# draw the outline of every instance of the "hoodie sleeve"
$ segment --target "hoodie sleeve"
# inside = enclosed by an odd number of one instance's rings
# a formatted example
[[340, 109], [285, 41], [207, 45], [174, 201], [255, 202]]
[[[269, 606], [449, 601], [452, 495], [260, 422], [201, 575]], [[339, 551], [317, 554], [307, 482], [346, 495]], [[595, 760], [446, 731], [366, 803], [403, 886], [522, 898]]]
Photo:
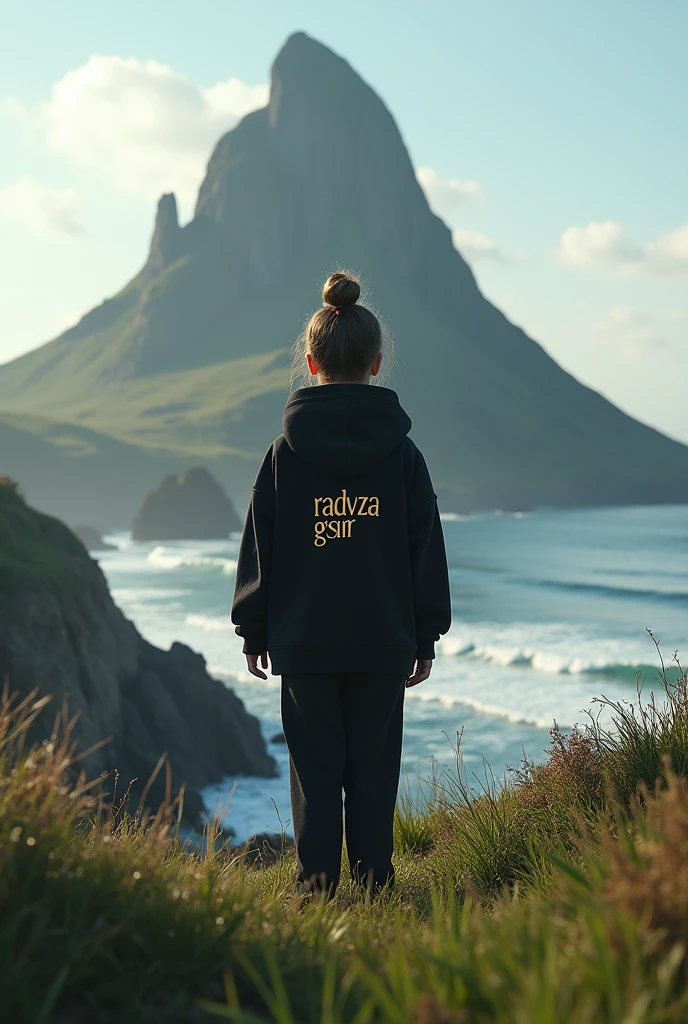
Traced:
[[244, 639], [243, 654], [259, 654], [267, 650], [267, 594], [272, 556], [275, 510], [275, 498], [274, 477], [271, 448], [266, 455], [254, 484], [239, 551], [234, 598], [231, 617], [235, 627], [235, 632]]
[[417, 450], [407, 498], [407, 511], [417, 646], [416, 656], [421, 659], [433, 659], [435, 655], [434, 645], [441, 635], [448, 631], [451, 623], [451, 602], [448, 571], [443, 532], [438, 510], [436, 497], [427, 467], [421, 453]]

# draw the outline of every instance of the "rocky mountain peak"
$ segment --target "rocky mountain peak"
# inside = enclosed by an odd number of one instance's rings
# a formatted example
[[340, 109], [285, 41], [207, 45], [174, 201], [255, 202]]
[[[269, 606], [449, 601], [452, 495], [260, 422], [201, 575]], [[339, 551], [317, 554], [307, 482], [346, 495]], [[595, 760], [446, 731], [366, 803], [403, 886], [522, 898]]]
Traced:
[[345, 117], [362, 103], [371, 102], [383, 109], [383, 104], [348, 62], [324, 45], [302, 31], [289, 37], [273, 62], [271, 70], [271, 84], [268, 112], [271, 125], [276, 126], [282, 118], [290, 115], [292, 108], [306, 106], [310, 111], [319, 108], [326, 114], [330, 127], [333, 132], [339, 127], [340, 118]]
[[157, 273], [172, 263], [178, 258], [180, 251], [181, 230], [179, 225], [176, 199], [173, 193], [162, 194], [158, 204], [157, 213], [147, 266], [148, 270]]
[[416, 185], [413, 170], [398, 129], [384, 103], [348, 63], [325, 46], [302, 32], [290, 36], [272, 65], [268, 118], [274, 145], [281, 157], [300, 174], [308, 172], [310, 185], [328, 193], [329, 200], [352, 201], [355, 189], [364, 183], [367, 187], [364, 193], [355, 193], [356, 200], [366, 202], [366, 193], [377, 192], [378, 174], [384, 175], [388, 186]]
[[[359, 258], [362, 249], [379, 254], [388, 262], [389, 271], [433, 300], [445, 290], [450, 277], [455, 291], [457, 275], [473, 287], [470, 271], [452, 247], [449, 229], [430, 212], [399, 130], [384, 102], [344, 59], [301, 31], [289, 37], [273, 64], [268, 108], [252, 112], [218, 142], [199, 194], [196, 217], [219, 227], [226, 241], [234, 279], [244, 274], [261, 287], [283, 273], [286, 263], [304, 265], [319, 250], [324, 271], [329, 264], [354, 265], [365, 275], [369, 266]], [[428, 249], [440, 253], [449, 264], [444, 282], [438, 281], [437, 269], [425, 282]]]

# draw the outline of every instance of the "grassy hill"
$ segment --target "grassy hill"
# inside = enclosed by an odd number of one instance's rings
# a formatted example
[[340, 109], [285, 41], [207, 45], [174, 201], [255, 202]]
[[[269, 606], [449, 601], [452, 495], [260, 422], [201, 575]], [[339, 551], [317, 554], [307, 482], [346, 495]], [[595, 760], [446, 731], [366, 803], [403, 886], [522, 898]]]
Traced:
[[295, 861], [289, 850], [256, 864], [246, 851], [216, 842], [213, 823], [200, 850], [184, 846], [176, 836], [177, 803], [164, 805], [155, 816], [130, 816], [99, 801], [97, 793], [65, 777], [70, 735], [30, 752], [22, 748], [27, 724], [41, 709], [31, 698], [14, 710], [5, 700], [0, 712], [0, 987], [7, 1020], [47, 1024], [232, 1020], [240, 1024], [371, 1024], [384, 1021], [399, 1024], [679, 1024], [687, 1018], [688, 873], [687, 704], [685, 683], [665, 680], [654, 713], [624, 705], [613, 707], [614, 729], [562, 736], [555, 731], [549, 756], [542, 766], [527, 765], [512, 784], [475, 794], [460, 773], [446, 772], [424, 806], [400, 805], [395, 828], [396, 886], [372, 902], [347, 880], [332, 903], [301, 902], [294, 892]]
[[0, 369], [0, 408], [76, 424], [138, 449], [158, 449], [197, 461], [220, 460], [214, 470], [241, 506], [262, 453], [279, 430], [288, 381], [287, 354], [318, 298], [319, 284], [336, 265], [354, 268], [371, 284], [371, 302], [382, 311], [395, 335], [398, 357], [393, 383], [414, 421], [413, 436], [426, 453], [443, 509], [462, 511], [478, 508], [688, 501], [688, 448], [633, 420], [561, 369], [538, 345], [481, 295], [470, 268], [453, 247], [449, 230], [428, 208], [396, 125], [381, 100], [344, 60], [300, 32], [288, 40], [274, 63], [269, 106], [250, 114], [216, 144], [191, 222], [180, 228], [173, 196], [161, 198], [148, 263], [119, 294], [91, 312], [62, 336]]
[[[103, 530], [128, 527], [145, 493], [169, 472], [183, 472], [194, 460], [193, 448], [179, 450], [127, 442], [77, 424], [57, 421], [41, 416], [0, 412], [0, 473], [18, 481], [22, 492], [30, 504], [75, 525], [82, 522], [98, 525]], [[221, 480], [237, 479], [244, 464], [243, 475], [248, 480], [253, 470], [253, 459], [216, 449], [216, 456], [206, 459]], [[164, 443], [164, 431], [159, 436]]]

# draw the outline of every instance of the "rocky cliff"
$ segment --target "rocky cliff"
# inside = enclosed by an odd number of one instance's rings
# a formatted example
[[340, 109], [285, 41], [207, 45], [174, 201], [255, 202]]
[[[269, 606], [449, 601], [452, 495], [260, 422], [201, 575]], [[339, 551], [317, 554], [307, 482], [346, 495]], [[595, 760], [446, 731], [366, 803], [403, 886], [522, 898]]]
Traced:
[[[443, 510], [688, 501], [688, 448], [637, 422], [560, 368], [545, 351], [484, 297], [445, 224], [430, 211], [397, 125], [382, 100], [346, 61], [302, 32], [289, 38], [273, 64], [269, 106], [249, 114], [214, 147], [192, 221], [180, 229], [172, 196], [161, 199], [148, 262], [117, 296], [92, 311], [58, 339], [0, 369], [0, 404], [14, 410], [58, 417], [139, 445], [183, 452], [195, 460], [231, 459], [217, 476], [244, 503], [262, 454], [279, 430], [288, 377], [287, 351], [319, 297], [319, 284], [337, 265], [356, 269], [372, 287], [371, 301], [385, 316], [395, 335], [399, 357], [393, 383], [413, 420], [413, 436], [426, 454]], [[91, 517], [108, 524], [106, 494], [102, 513]]]
[[[74, 736], [82, 750], [109, 736], [112, 741], [89, 756], [87, 766], [90, 775], [118, 770], [120, 790], [134, 778], [133, 800], [141, 793], [162, 753], [169, 753], [174, 789], [186, 782], [185, 813], [187, 820], [196, 823], [204, 810], [199, 790], [229, 774], [273, 775], [276, 765], [267, 752], [257, 719], [247, 713], [241, 701], [219, 681], [208, 676], [202, 656], [176, 642], [169, 651], [161, 651], [145, 641], [112, 601], [103, 573], [74, 535], [63, 523], [30, 509], [7, 481], [0, 485], [0, 678], [6, 678], [11, 689], [24, 695], [36, 688], [55, 697], [51, 709], [36, 721], [36, 737], [48, 735], [64, 697], [68, 697], [70, 715], [79, 714]], [[164, 796], [164, 772], [150, 790], [149, 802], [154, 805]]]
[[145, 270], [150, 277], [155, 276], [177, 260], [181, 252], [181, 231], [179, 226], [176, 200], [174, 194], [164, 194], [159, 201], [155, 225], [150, 247], [149, 255]]
[[147, 494], [132, 526], [132, 535], [135, 540], [214, 539], [227, 537], [231, 532], [241, 530], [242, 524], [229, 497], [221, 486], [204, 467], [196, 466], [179, 475], [171, 474], [165, 477], [158, 487]]

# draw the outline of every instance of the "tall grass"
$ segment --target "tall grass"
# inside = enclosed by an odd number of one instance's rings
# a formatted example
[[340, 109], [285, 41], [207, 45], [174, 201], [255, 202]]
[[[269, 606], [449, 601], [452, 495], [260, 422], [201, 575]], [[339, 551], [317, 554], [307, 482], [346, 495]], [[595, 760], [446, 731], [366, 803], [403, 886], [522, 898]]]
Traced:
[[243, 853], [218, 842], [214, 823], [200, 847], [183, 846], [177, 832], [178, 805], [168, 801], [154, 816], [104, 804], [97, 782], [80, 777], [67, 721], [42, 746], [26, 749], [26, 732], [35, 715], [49, 713], [36, 696], [17, 704], [5, 693], [0, 709], [0, 1005], [8, 1022], [20, 1024], [214, 1020], [322, 1024], [475, 1024], [598, 1024], [672, 1024], [688, 1020], [687, 962], [688, 936], [688, 698], [685, 672], [671, 679], [662, 665], [658, 697], [627, 704], [602, 701], [612, 722], [565, 734], [553, 728], [549, 756], [543, 764], [524, 763], [510, 781], [468, 785], [457, 744], [457, 765], [412, 797], [410, 787], [402, 797], [395, 825], [397, 885], [374, 901], [346, 882], [333, 903], [301, 902], [293, 889], [293, 856], [288, 850], [273, 864], [258, 870]]
[[610, 782], [624, 801], [628, 800], [635, 792], [640, 783], [651, 783], [664, 775], [664, 766], [666, 758], [672, 771], [681, 776], [688, 776], [688, 678], [676, 651], [672, 658], [674, 673], [670, 674], [657, 641], [651, 630], [647, 630], [656, 647], [660, 665], [657, 680], [659, 684], [660, 698], [652, 691], [647, 700], [643, 700], [643, 687], [638, 679], [635, 702], [611, 701], [604, 697], [596, 698], [599, 708], [605, 711], [612, 724], [607, 728], [601, 727], [599, 717], [591, 718], [589, 733], [598, 750]]

